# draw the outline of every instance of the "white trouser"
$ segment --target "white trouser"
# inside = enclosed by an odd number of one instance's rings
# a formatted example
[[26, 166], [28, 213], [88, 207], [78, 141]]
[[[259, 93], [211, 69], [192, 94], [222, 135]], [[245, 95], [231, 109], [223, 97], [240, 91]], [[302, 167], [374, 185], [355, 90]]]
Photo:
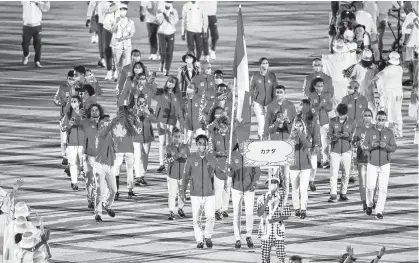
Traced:
[[341, 183], [341, 194], [346, 194], [349, 181], [351, 164], [352, 151], [348, 151], [346, 152], [341, 154], [333, 152], [330, 153], [330, 194], [333, 195], [337, 195], [337, 187], [340, 164], [342, 162], [344, 170], [342, 174]]
[[133, 178], [134, 158], [134, 154], [132, 153], [116, 153], [116, 156], [114, 166], [114, 174], [115, 176], [119, 176], [120, 172], [120, 168], [123, 162], [124, 156], [125, 158], [126, 167], [127, 175], [127, 188], [129, 189], [133, 189]]
[[214, 176], [214, 181], [215, 201], [215, 210], [220, 212], [227, 211], [229, 203], [230, 197], [231, 181], [231, 177], [228, 177], [227, 180], [221, 180], [216, 176]]
[[67, 132], [60, 132], [61, 136], [61, 143], [60, 141], [61, 147], [61, 151], [63, 158], [67, 158], [66, 145], [67, 147]]
[[233, 214], [234, 214], [233, 219], [234, 237], [235, 235], [236, 240], [241, 240], [241, 224], [242, 204], [244, 199], [245, 204], [246, 224], [246, 237], [250, 237], [252, 236], [254, 217], [253, 213], [254, 205], [255, 191], [248, 191], [244, 192], [233, 189], [230, 191], [232, 192]]
[[102, 215], [102, 205], [108, 209], [112, 208], [112, 207], [117, 190], [116, 179], [113, 173], [113, 167], [107, 165], [101, 164], [96, 162], [94, 169], [97, 175], [96, 178], [100, 181], [96, 185], [98, 186], [96, 191], [94, 191], [95, 195], [95, 215]]
[[[203, 242], [203, 235], [206, 238], [210, 238], [212, 237], [215, 219], [215, 196], [203, 196], [205, 197], [197, 196], [191, 196], [191, 202], [193, 218], [193, 225], [195, 238], [197, 243]], [[205, 212], [206, 221], [205, 230], [205, 234], [203, 234], [202, 227], [201, 216]]]
[[151, 143], [139, 143], [135, 142], [133, 143], [134, 147], [134, 156], [135, 178], [139, 178], [144, 177], [147, 171], [148, 163], [148, 158], [150, 150]]
[[358, 165], [358, 171], [359, 185], [359, 189], [361, 201], [366, 201], [366, 196], [367, 170], [367, 164], [365, 163], [361, 163], [359, 164]]
[[83, 166], [83, 146], [67, 146], [67, 156], [70, 167], [71, 182], [76, 185], [78, 181], [78, 175], [80, 170]]
[[308, 190], [310, 178], [310, 169], [300, 170], [290, 170], [290, 178], [292, 186], [292, 197], [294, 209], [297, 210], [297, 209], [306, 210], [307, 208], [308, 194]]
[[167, 176], [168, 194], [168, 204], [170, 212], [174, 212], [176, 207], [176, 197], [178, 197], [178, 207], [179, 209], [183, 209], [184, 205], [182, 198], [180, 198], [179, 191], [179, 186], [182, 181], [182, 178], [181, 180], [177, 180], [169, 177], [170, 176]]
[[123, 66], [127, 65], [131, 63], [131, 49], [124, 49], [112, 48], [112, 51], [114, 59], [115, 66], [119, 76], [123, 67]]
[[383, 212], [387, 196], [387, 192], [388, 184], [390, 173], [390, 163], [382, 166], [375, 166], [368, 163], [367, 168], [367, 182], [366, 191], [367, 207], [373, 207], [374, 192], [376, 188], [377, 179], [378, 181], [379, 189], [378, 194], [378, 198], [375, 210], [376, 214]]
[[265, 119], [266, 107], [256, 102], [253, 103], [254, 109], [254, 111], [257, 119], [258, 125], [258, 135], [262, 137], [264, 133]]
[[94, 192], [96, 189], [95, 181], [96, 182], [95, 176], [96, 174], [94, 170], [95, 164], [95, 157], [91, 156], [85, 155], [85, 159], [84, 163], [85, 169], [84, 167], [85, 172], [86, 190], [86, 195], [88, 202], [93, 202], [94, 200]]
[[164, 160], [165, 150], [166, 146], [170, 144], [171, 143], [172, 133], [174, 126], [162, 123], [160, 123], [160, 128], [165, 131], [165, 135], [159, 135], [159, 161], [160, 165], [164, 165]]
[[393, 125], [390, 126], [393, 126], [393, 131], [401, 136], [403, 136], [403, 129], [402, 108], [402, 100], [397, 100], [396, 101], [395, 96], [391, 96], [391, 98], [388, 103], [389, 104], [391, 103], [391, 106], [387, 105], [387, 109], [388, 123]]
[[317, 154], [312, 154], [311, 157], [311, 166], [312, 168], [310, 170], [310, 181], [314, 182], [316, 173], [317, 171], [317, 161], [318, 159]]
[[329, 125], [327, 124], [326, 124], [320, 127], [320, 133], [322, 146], [321, 153], [322, 157], [322, 161], [325, 162], [329, 161], [329, 157], [327, 153], [325, 152], [329, 151], [326, 149], [329, 147], [329, 143], [327, 139], [327, 134], [329, 129]]

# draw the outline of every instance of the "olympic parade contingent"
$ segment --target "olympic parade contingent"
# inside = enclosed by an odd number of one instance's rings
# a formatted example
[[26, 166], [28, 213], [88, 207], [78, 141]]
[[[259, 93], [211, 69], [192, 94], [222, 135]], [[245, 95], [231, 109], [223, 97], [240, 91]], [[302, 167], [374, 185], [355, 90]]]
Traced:
[[[412, 44], [411, 36], [419, 33], [417, 17], [409, 1], [400, 6], [408, 16], [402, 27], [405, 48], [401, 55], [395, 51], [390, 53], [387, 60], [383, 60], [381, 21], [387, 20], [376, 15], [388, 12], [389, 7], [382, 7], [376, 2], [332, 2], [333, 15], [331, 25], [330, 53], [312, 57], [313, 72], [306, 77], [298, 106], [287, 98], [287, 89], [269, 68], [269, 58], [263, 57], [259, 59], [260, 68], [250, 77], [250, 92], [258, 127], [258, 140], [281, 140], [294, 142], [295, 164], [269, 169], [266, 182], [260, 182], [261, 167], [245, 167], [240, 143], [234, 129], [239, 121], [230, 119], [237, 107], [232, 102], [234, 86], [228, 85], [221, 70], [212, 71], [211, 61], [216, 61], [215, 49], [219, 37], [216, 20], [217, 2], [188, 2], [183, 5], [181, 31], [182, 39], [186, 41], [188, 51], [181, 59], [184, 63], [175, 75], [171, 74], [176, 26], [180, 20], [172, 2], [141, 1], [140, 19], [147, 24], [150, 48], [150, 60], [160, 60], [159, 70], [166, 79], [162, 86], [156, 82], [157, 72], [150, 72], [139, 49], [133, 49], [131, 40], [136, 31], [133, 21], [127, 17], [128, 2], [110, 1], [90, 1], [88, 8], [86, 25], [92, 34], [92, 43], [98, 43], [99, 58], [98, 65], [107, 71], [105, 79], [116, 83], [116, 116], [111, 118], [97, 101], [103, 93], [102, 88], [90, 69], [79, 65], [66, 72], [66, 83], [59, 87], [52, 101], [59, 109], [62, 161], [73, 191], [79, 191], [80, 177], [85, 181], [87, 206], [96, 222], [102, 222], [102, 208], [112, 219], [118, 215], [112, 204], [120, 198], [121, 165], [125, 159], [127, 182], [127, 198], [136, 198], [135, 187], [146, 186], [151, 144], [158, 138], [159, 173], [167, 173], [168, 209], [168, 220], [188, 217], [184, 210], [187, 204], [186, 195], [190, 194], [193, 232], [198, 249], [214, 247], [212, 238], [215, 222], [229, 217], [230, 194], [232, 200], [235, 249], [242, 247], [241, 218], [243, 200], [246, 220], [246, 246], [253, 250], [254, 207], [260, 220], [257, 238], [260, 238], [262, 262], [270, 262], [271, 247], [275, 247], [280, 262], [285, 262], [285, 221], [293, 215], [288, 200], [290, 189], [294, 215], [302, 220], [310, 216], [309, 203], [309, 191], [317, 191], [315, 177], [318, 169], [330, 169], [330, 189], [328, 203], [348, 202], [348, 184], [354, 181], [353, 173], [358, 174], [361, 211], [380, 220], [384, 217], [392, 154], [397, 150], [397, 138], [403, 136], [402, 108], [403, 85], [412, 85], [412, 93], [408, 116], [417, 118], [418, 60], [419, 44]], [[48, 245], [49, 231], [44, 229], [41, 216], [38, 227], [30, 220], [31, 208], [23, 202], [14, 203], [15, 196], [24, 181], [19, 179], [10, 193], [0, 189], [1, 202], [0, 223], [4, 262], [46, 262], [52, 256]], [[23, 3], [24, 15], [32, 12], [42, 19], [42, 12], [49, 11], [49, 1], [32, 1], [30, 5]], [[349, 246], [339, 262], [355, 262], [353, 249]], [[402, 82], [403, 70], [401, 59], [412, 75], [407, 84]], [[28, 63], [28, 41], [23, 41], [24, 64]], [[254, 196], [257, 186], [269, 188], [260, 197]], [[40, 68], [40, 45], [38, 45], [34, 64]], [[385, 252], [383, 248], [372, 262], [378, 262]], [[290, 262], [303, 262], [300, 256], [291, 256]], [[337, 186], [340, 169], [342, 174], [340, 191]], [[201, 219], [203, 213], [207, 219], [203, 230]], [[25, 257], [34, 261], [24, 261]]]

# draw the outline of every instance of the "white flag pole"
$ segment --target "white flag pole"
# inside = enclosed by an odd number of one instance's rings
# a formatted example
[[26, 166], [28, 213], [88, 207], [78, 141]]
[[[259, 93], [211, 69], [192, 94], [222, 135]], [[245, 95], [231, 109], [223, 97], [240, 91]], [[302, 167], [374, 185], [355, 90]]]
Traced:
[[234, 78], [233, 85], [232, 90], [233, 88], [233, 95], [232, 93], [233, 100], [232, 105], [232, 109], [230, 123], [230, 136], [229, 149], [228, 160], [228, 164], [232, 163], [231, 162], [232, 144], [233, 139], [234, 123], [235, 119], [234, 118], [235, 104], [236, 98], [235, 100], [236, 94], [236, 78]]

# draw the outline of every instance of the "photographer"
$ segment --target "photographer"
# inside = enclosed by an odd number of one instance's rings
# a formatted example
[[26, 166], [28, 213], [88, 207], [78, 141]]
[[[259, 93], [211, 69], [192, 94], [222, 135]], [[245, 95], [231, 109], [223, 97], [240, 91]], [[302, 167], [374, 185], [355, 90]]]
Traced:
[[[90, 84], [94, 89], [94, 93], [98, 96], [102, 95], [104, 93], [103, 92], [97, 80], [91, 70], [82, 66], [77, 66], [75, 67], [74, 68], [74, 79], [76, 84], [75, 86], [77, 89], [77, 87], [81, 88], [85, 84]], [[74, 95], [80, 95], [77, 93], [71, 93]]]

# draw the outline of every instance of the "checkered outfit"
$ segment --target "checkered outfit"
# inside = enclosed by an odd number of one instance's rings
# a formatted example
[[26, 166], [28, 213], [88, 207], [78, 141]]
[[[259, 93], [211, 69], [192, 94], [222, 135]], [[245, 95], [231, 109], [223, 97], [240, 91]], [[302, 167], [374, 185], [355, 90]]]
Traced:
[[[259, 226], [258, 237], [261, 241], [262, 263], [270, 263], [270, 254], [272, 246], [276, 246], [276, 253], [281, 262], [285, 262], [285, 226], [283, 222], [276, 222], [272, 224], [268, 223], [266, 219], [269, 214], [269, 202], [266, 206], [264, 215], [262, 216], [261, 221]], [[284, 197], [284, 192], [282, 188], [276, 195], [273, 199], [278, 201], [278, 206], [272, 218], [273, 219], [277, 218], [281, 216], [291, 216], [291, 212], [290, 208], [287, 203], [281, 215], [280, 210], [282, 206], [282, 201]], [[259, 197], [257, 201], [257, 205], [258, 209], [265, 203], [267, 192], [265, 194]]]

